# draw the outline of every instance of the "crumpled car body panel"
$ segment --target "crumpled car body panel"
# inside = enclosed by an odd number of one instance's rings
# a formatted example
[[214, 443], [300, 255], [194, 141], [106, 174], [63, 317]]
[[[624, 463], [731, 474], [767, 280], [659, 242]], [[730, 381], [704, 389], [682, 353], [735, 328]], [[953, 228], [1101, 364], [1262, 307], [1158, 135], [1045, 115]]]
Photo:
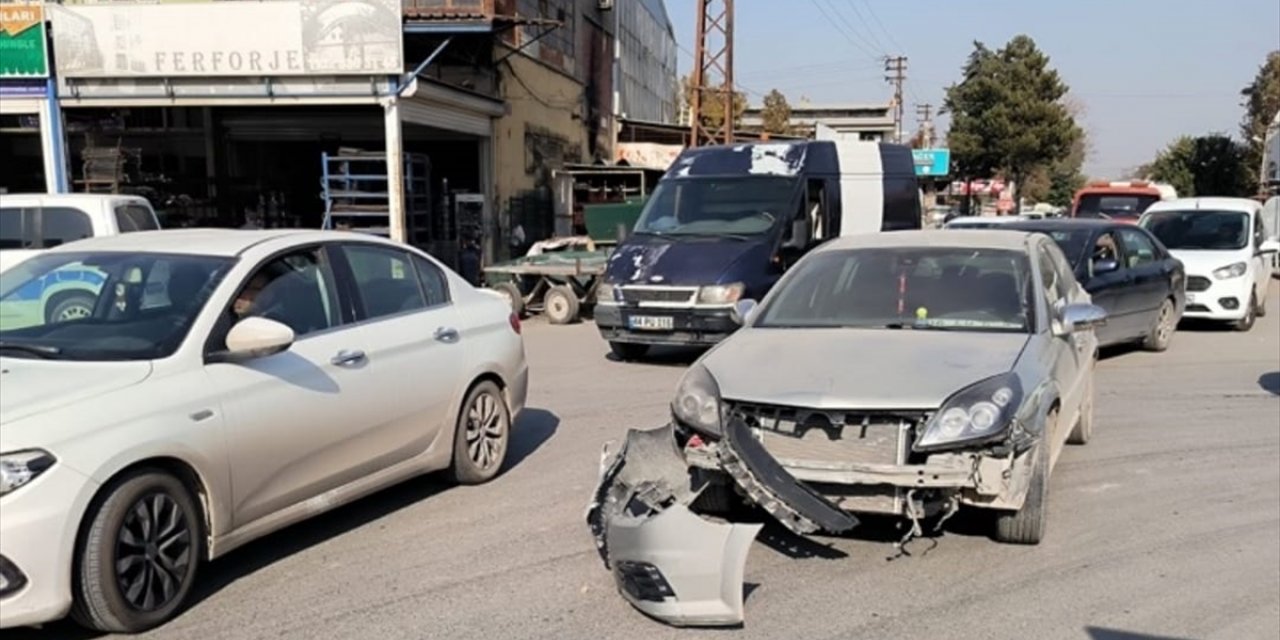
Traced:
[[652, 617], [676, 626], [719, 626], [740, 624], [743, 620], [743, 580], [746, 560], [754, 539], [762, 528], [763, 524], [725, 524], [708, 521], [678, 504], [650, 517], [621, 516], [609, 522], [607, 537], [612, 570], [620, 592], [635, 608]]

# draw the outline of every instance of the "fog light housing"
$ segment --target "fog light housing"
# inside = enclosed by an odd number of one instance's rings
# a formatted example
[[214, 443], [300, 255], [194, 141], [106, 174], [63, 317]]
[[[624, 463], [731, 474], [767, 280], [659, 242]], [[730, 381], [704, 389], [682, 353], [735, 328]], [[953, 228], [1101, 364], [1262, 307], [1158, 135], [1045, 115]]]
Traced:
[[21, 590], [27, 584], [28, 580], [24, 573], [7, 558], [0, 554], [0, 598], [6, 597]]
[[1239, 308], [1239, 300], [1234, 297], [1226, 297], [1219, 299], [1218, 303], [1226, 310], [1235, 310]]

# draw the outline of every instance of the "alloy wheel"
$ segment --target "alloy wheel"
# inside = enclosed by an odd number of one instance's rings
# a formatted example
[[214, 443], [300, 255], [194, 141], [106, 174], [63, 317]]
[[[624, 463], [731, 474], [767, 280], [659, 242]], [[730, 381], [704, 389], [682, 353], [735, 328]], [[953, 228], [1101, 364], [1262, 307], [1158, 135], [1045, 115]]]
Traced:
[[138, 500], [125, 517], [116, 536], [115, 572], [121, 595], [135, 609], [141, 611], [154, 611], [168, 604], [180, 592], [192, 561], [192, 532], [182, 509], [168, 494], [153, 493]]
[[498, 404], [499, 400], [489, 393], [482, 393], [476, 396], [468, 410], [465, 435], [469, 457], [480, 469], [487, 469], [500, 462], [499, 455], [506, 429], [505, 418]]

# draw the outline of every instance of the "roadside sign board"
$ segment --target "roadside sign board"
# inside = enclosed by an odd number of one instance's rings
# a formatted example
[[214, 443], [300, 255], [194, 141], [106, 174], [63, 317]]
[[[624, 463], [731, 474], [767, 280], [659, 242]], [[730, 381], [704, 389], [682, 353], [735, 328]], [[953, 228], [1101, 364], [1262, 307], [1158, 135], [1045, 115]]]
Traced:
[[21, 78], [43, 78], [48, 76], [48, 67], [44, 10], [41, 5], [13, 4], [0, 4], [0, 79]]
[[922, 177], [942, 177], [949, 174], [950, 166], [950, 150], [943, 148], [933, 149], [916, 149], [912, 151], [916, 175]]

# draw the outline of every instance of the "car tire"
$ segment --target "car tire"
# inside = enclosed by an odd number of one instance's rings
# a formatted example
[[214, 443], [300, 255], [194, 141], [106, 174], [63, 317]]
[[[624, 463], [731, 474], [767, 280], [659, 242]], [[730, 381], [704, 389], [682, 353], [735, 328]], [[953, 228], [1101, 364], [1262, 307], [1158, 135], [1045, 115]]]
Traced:
[[1093, 427], [1094, 411], [1095, 384], [1091, 373], [1086, 390], [1079, 417], [1072, 431], [1068, 436], [1067, 443], [1073, 445], [1086, 445], [1091, 438]]
[[102, 493], [103, 499], [90, 509], [80, 536], [73, 567], [74, 599], [71, 615], [82, 626], [107, 633], [138, 633], [155, 627], [173, 618], [185, 603], [194, 582], [198, 566], [204, 554], [203, 520], [191, 494], [181, 481], [168, 473], [147, 469], [126, 475], [108, 485]]
[[450, 475], [456, 483], [468, 485], [486, 483], [498, 474], [505, 460], [509, 446], [511, 421], [504, 394], [495, 382], [484, 380], [473, 386], [464, 400], [457, 418]]
[[647, 354], [649, 350], [649, 345], [645, 344], [618, 342], [610, 341], [609, 345], [612, 352], [619, 360], [626, 361], [635, 361], [644, 358]]
[[1251, 294], [1246, 311], [1245, 317], [1233, 323], [1232, 328], [1240, 332], [1248, 332], [1253, 328], [1256, 319], [1257, 305], [1256, 295]]
[[1032, 475], [1025, 499], [1021, 508], [1017, 511], [1005, 511], [997, 513], [995, 525], [995, 539], [1003, 543], [1029, 545], [1039, 544], [1043, 538], [1047, 523], [1047, 514], [1051, 451], [1053, 432], [1056, 428], [1057, 409], [1046, 418], [1046, 427], [1036, 451]]
[[1267, 316], [1267, 306], [1265, 300], [1259, 300], [1256, 307], [1255, 312], [1256, 317], [1260, 318]]
[[45, 323], [50, 324], [88, 317], [92, 316], [97, 300], [93, 294], [82, 292], [65, 292], [55, 296], [46, 304]]
[[579, 318], [579, 301], [575, 291], [569, 285], [554, 285], [544, 294], [543, 303], [544, 313], [552, 324], [562, 325], [574, 322]]
[[501, 282], [490, 286], [490, 289], [502, 294], [508, 301], [511, 306], [512, 312], [518, 316], [522, 316], [524, 311], [524, 302], [523, 295], [518, 286], [512, 282]]
[[1149, 330], [1142, 343], [1144, 349], [1155, 352], [1162, 352], [1168, 349], [1177, 326], [1176, 307], [1172, 299], [1166, 298], [1162, 303], [1152, 326]]

